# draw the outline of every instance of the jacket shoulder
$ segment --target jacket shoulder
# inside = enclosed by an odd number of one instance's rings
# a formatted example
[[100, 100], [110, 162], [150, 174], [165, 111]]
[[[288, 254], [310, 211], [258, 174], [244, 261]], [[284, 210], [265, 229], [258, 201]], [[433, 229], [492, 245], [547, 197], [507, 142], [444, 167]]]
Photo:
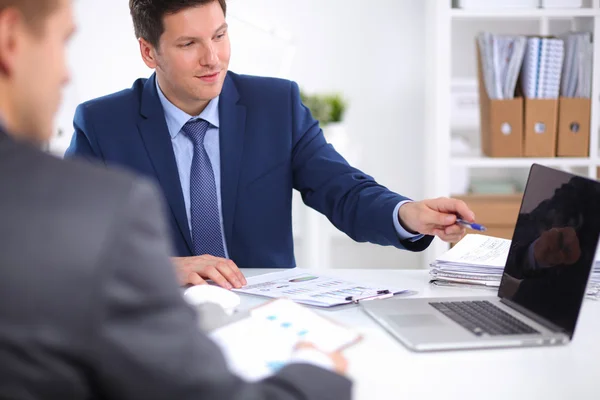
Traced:
[[140, 78], [133, 83], [132, 87], [87, 101], [81, 104], [78, 108], [83, 111], [96, 113], [96, 112], [113, 114], [122, 112], [123, 110], [139, 109], [141, 103], [141, 99], [144, 86], [147, 80], [146, 78]]

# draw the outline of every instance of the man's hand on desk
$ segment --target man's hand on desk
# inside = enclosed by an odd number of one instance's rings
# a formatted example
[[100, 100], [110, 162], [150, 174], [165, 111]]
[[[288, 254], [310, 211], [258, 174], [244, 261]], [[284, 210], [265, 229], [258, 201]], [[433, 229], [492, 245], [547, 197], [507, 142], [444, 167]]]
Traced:
[[398, 212], [401, 225], [410, 232], [429, 235], [434, 235], [440, 237], [443, 241], [451, 243], [457, 242], [465, 235], [466, 231], [463, 226], [456, 224], [457, 215], [469, 222], [475, 222], [475, 218], [474, 214], [462, 200], [447, 198], [438, 198], [436, 199], [429, 199], [416, 202], [408, 202], [402, 205]]
[[233, 261], [209, 255], [201, 255], [203, 256], [185, 257], [172, 257], [180, 285], [185, 285], [190, 284], [195, 285], [206, 284], [206, 279], [210, 279], [220, 286], [227, 289], [240, 288], [247, 283], [245, 277]]

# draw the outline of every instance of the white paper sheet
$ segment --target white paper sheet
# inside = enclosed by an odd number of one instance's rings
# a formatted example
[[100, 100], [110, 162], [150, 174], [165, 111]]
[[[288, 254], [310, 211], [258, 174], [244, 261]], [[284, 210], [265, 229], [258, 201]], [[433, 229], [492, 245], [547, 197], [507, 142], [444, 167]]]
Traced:
[[390, 295], [402, 293], [407, 291], [401, 289], [368, 284], [363, 282], [353, 282], [334, 277], [330, 277], [301, 270], [293, 269], [288, 271], [278, 272], [248, 278], [246, 286], [240, 289], [233, 289], [237, 292], [275, 298], [288, 298], [299, 303], [323, 307], [328, 307], [350, 303], [355, 299], [382, 295], [380, 291], [389, 291]]
[[229, 367], [234, 373], [247, 380], [253, 381], [261, 379], [276, 372], [290, 361], [295, 345], [302, 341], [311, 343], [320, 350], [327, 353], [341, 349], [359, 340], [360, 334], [331, 321], [300, 305], [296, 304], [289, 300], [279, 299], [253, 309], [248, 317], [213, 331], [209, 335], [222, 350]]
[[439, 262], [445, 262], [458, 264], [487, 266], [504, 268], [510, 246], [511, 240], [476, 234], [467, 235], [451, 249], [436, 260]]

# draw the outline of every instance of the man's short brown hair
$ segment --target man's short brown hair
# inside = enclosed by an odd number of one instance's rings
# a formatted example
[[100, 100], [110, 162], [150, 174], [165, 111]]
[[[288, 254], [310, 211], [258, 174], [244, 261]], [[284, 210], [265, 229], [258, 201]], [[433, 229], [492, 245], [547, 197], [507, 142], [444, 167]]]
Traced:
[[163, 18], [167, 15], [176, 13], [189, 8], [201, 6], [215, 2], [218, 2], [222, 9], [224, 14], [226, 14], [226, 0], [129, 0], [129, 5], [135, 31], [136, 37], [144, 39], [155, 47], [157, 47], [161, 36], [164, 32], [164, 27]]
[[14, 8], [19, 10], [29, 25], [36, 30], [41, 30], [44, 21], [58, 6], [60, 0], [0, 0], [0, 12], [8, 8]]

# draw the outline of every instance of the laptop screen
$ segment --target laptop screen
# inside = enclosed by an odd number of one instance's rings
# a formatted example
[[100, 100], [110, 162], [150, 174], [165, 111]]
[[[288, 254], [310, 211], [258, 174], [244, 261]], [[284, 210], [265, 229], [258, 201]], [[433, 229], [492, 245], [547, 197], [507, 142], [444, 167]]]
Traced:
[[567, 332], [572, 336], [574, 331], [594, 259], [600, 232], [600, 183], [593, 180], [534, 164], [531, 168], [500, 287], [498, 296], [509, 300], [550, 321]]

